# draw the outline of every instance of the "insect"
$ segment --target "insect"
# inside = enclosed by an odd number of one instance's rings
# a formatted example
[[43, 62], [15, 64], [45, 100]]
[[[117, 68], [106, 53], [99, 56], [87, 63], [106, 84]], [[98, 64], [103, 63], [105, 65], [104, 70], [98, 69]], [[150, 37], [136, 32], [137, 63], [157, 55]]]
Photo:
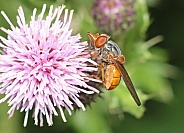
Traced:
[[111, 90], [114, 89], [119, 85], [121, 78], [123, 79], [130, 93], [137, 104], [139, 107], [141, 104], [141, 103], [138, 96], [136, 92], [133, 84], [123, 64], [125, 62], [125, 58], [121, 53], [121, 51], [117, 44], [109, 39], [110, 38], [109, 36], [105, 34], [101, 34], [97, 33], [97, 34], [88, 33], [91, 43], [90, 45], [90, 49], [93, 51], [91, 56], [93, 56], [98, 59], [97, 60], [99, 63], [99, 72], [101, 72], [102, 81], [104, 85], [107, 90]]

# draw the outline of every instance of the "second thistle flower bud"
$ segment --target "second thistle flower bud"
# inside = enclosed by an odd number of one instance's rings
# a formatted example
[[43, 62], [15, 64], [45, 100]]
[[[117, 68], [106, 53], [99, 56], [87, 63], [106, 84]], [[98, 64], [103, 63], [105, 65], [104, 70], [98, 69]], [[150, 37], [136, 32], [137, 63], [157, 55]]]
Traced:
[[135, 7], [135, 0], [100, 0], [95, 0], [92, 9], [93, 10], [92, 14], [94, 18], [96, 23], [100, 30], [111, 35], [113, 31], [113, 33], [116, 34], [122, 31], [126, 31], [132, 27], [134, 23], [135, 19], [136, 10]]

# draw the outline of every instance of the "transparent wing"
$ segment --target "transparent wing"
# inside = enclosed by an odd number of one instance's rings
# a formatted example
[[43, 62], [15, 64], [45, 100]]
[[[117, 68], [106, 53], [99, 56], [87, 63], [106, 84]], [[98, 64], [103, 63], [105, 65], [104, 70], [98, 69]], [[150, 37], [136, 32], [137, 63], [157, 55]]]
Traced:
[[133, 84], [124, 66], [122, 63], [113, 59], [112, 59], [114, 64], [120, 72], [123, 79], [127, 87], [133, 98], [139, 107], [141, 104], [141, 103], [138, 96], [136, 92]]

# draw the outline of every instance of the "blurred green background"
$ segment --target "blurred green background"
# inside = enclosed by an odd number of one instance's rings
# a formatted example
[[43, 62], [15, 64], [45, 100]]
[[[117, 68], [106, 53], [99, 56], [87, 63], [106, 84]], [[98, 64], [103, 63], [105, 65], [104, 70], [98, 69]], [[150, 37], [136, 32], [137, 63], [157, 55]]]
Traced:
[[[111, 94], [103, 94], [105, 99], [97, 98], [96, 103], [92, 103], [91, 108], [87, 106], [87, 111], [77, 111], [71, 116], [67, 116], [68, 123], [63, 123], [61, 117], [54, 117], [54, 124], [51, 128], [47, 126], [46, 121], [43, 127], [35, 126], [33, 124], [34, 122], [30, 115], [29, 119], [28, 126], [23, 129], [23, 123], [24, 113], [16, 111], [14, 116], [9, 120], [7, 113], [8, 108], [6, 102], [0, 105], [1, 110], [0, 113], [0, 132], [3, 133], [51, 133], [49, 132], [58, 133], [123, 133], [121, 132], [130, 133], [184, 133], [184, 100], [183, 96], [184, 94], [184, 64], [183, 60], [184, 56], [184, 14], [183, 16], [184, 8], [184, 0], [147, 0], [147, 4], [148, 12], [150, 16], [149, 25], [146, 22], [144, 37], [139, 39], [145, 42], [159, 35], [163, 35], [163, 40], [153, 47], [153, 52], [155, 48], [163, 50], [169, 58], [165, 60], [168, 61], [171, 66], [175, 66], [175, 74], [170, 79], [166, 78], [169, 84], [168, 87], [172, 86], [173, 94], [174, 94], [173, 98], [167, 101], [161, 100], [160, 99], [168, 97], [155, 98], [148, 100], [141, 97], [147, 96], [144, 90], [144, 95], [142, 95], [140, 91], [140, 97], [145, 103], [141, 108], [142, 109], [138, 115], [143, 116], [138, 119], [136, 117], [136, 110], [138, 107], [127, 108], [126, 101], [123, 107], [128, 109], [127, 113], [121, 113], [118, 115], [113, 115], [109, 113], [108, 102], [107, 97], [111, 97]], [[25, 12], [27, 21], [29, 20], [34, 7], [38, 8], [39, 13], [44, 2], [45, 4], [56, 6], [60, 4], [66, 4], [68, 9], [74, 9], [74, 19], [76, 23], [73, 24], [74, 30], [74, 34], [80, 32], [84, 40], [88, 40], [86, 34], [89, 31], [97, 33], [98, 29], [93, 22], [90, 12], [92, 4], [92, 0], [50, 0], [0, 0], [0, 10], [4, 10], [12, 22], [16, 25], [17, 8], [21, 5]], [[152, 74], [147, 77], [141, 78], [139, 83], [138, 77], [133, 77], [133, 79], [136, 83], [138, 85], [145, 79], [152, 81], [156, 80], [152, 78]], [[0, 17], [0, 27], [4, 27], [8, 28], [8, 24], [1, 15]], [[134, 60], [134, 55], [127, 54], [128, 58]], [[172, 75], [173, 71], [168, 69], [167, 73]], [[116, 96], [115, 90], [112, 93], [112, 97]], [[4, 32], [0, 32], [1, 36], [5, 36]], [[139, 2], [144, 2], [144, 0], [139, 0]], [[162, 58], [166, 58], [164, 53]], [[154, 89], [154, 84], [152, 82], [152, 86]], [[126, 49], [124, 51], [126, 55]], [[154, 69], [150, 70], [154, 72]], [[155, 86], [157, 86], [156, 81]], [[133, 110], [133, 113], [130, 111]]]

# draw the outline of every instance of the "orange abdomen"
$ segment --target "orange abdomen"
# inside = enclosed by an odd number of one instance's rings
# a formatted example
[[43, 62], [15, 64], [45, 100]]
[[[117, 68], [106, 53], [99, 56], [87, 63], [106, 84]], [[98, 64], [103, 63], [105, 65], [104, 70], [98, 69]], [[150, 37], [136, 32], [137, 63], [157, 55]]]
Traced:
[[119, 85], [121, 79], [121, 75], [118, 69], [112, 64], [111, 64], [107, 66], [105, 73], [105, 78], [104, 85], [107, 90], [111, 90], [115, 88]]

